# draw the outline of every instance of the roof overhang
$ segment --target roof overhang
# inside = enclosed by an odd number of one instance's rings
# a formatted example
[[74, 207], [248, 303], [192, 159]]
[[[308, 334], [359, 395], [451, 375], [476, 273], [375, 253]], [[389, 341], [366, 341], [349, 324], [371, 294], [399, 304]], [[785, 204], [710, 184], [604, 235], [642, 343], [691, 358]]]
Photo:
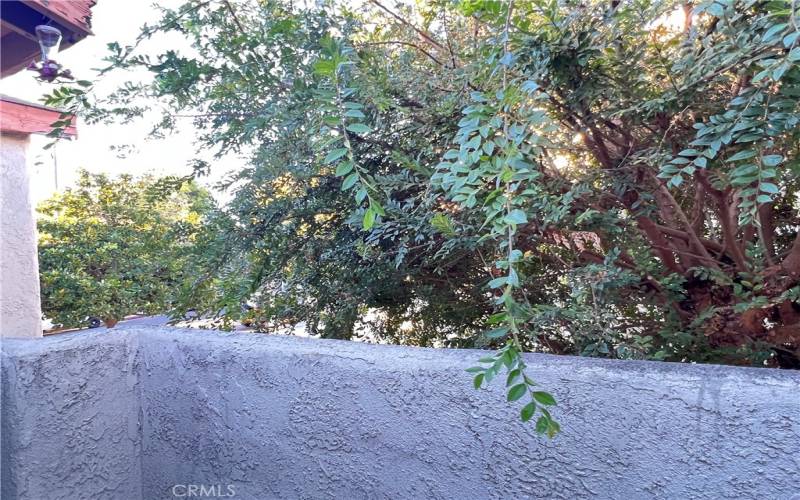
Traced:
[[[0, 129], [1, 133], [20, 134], [48, 134], [52, 129], [52, 123], [61, 119], [64, 114], [61, 110], [24, 101], [6, 96], [0, 96]], [[74, 116], [72, 116], [70, 126], [64, 128], [62, 136], [73, 137], [78, 136]]]
[[92, 33], [90, 24], [91, 8], [97, 0], [3, 0], [0, 24], [0, 77], [4, 77], [23, 69], [38, 56], [39, 46], [34, 27], [40, 24], [47, 24], [61, 30], [63, 38], [61, 48], [66, 49]]

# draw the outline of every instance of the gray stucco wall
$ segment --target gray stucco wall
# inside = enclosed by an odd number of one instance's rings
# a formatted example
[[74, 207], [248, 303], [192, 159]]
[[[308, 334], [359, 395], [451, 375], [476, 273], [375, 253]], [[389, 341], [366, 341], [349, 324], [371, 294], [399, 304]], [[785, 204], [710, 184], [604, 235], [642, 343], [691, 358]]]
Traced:
[[140, 414], [138, 379], [138, 336], [120, 335], [97, 331], [32, 339], [2, 339], [2, 414], [2, 499], [141, 499]]
[[[4, 342], [3, 376], [3, 498], [18, 498], [6, 494], [6, 460], [12, 465], [57, 456], [47, 473], [26, 474], [19, 466], [8, 469], [20, 498], [61, 498], [32, 495], [54, 479], [105, 489], [96, 498], [173, 498], [173, 485], [233, 486], [237, 498], [753, 498], [790, 499], [800, 488], [800, 373], [773, 370], [613, 361], [533, 355], [528, 359], [538, 381], [558, 397], [562, 435], [549, 442], [517, 420], [517, 406], [505, 403], [501, 386], [475, 392], [463, 370], [481, 355], [474, 351], [447, 351], [246, 334], [142, 327], [66, 336], [60, 350], [21, 348], [36, 341]], [[98, 454], [106, 454], [115, 467], [105, 466], [104, 474], [90, 473]], [[80, 344], [90, 352], [79, 356], [73, 348]], [[47, 439], [36, 434], [51, 429]]]

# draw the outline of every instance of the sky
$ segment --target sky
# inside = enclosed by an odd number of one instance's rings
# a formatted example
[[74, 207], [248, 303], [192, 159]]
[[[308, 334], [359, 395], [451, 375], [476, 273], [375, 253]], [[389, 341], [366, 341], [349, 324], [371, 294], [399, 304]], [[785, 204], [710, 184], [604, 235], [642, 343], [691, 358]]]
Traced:
[[[150, 122], [146, 121], [123, 125], [87, 124], [78, 120], [78, 138], [70, 141], [62, 141], [49, 150], [41, 149], [50, 139], [33, 135], [29, 152], [32, 197], [34, 204], [75, 183], [79, 169], [83, 168], [91, 172], [118, 175], [124, 173], [136, 175], [151, 173], [159, 175], [179, 175], [191, 173], [188, 161], [198, 156], [208, 160], [211, 155], [198, 150], [194, 143], [193, 127], [188, 126], [181, 132], [164, 139], [149, 139]], [[107, 44], [116, 41], [121, 45], [132, 44], [143, 24], [157, 22], [160, 13], [149, 0], [122, 2], [118, 0], [99, 0], [92, 10], [92, 30], [94, 34], [60, 53], [55, 59], [80, 80], [92, 80], [96, 78], [93, 68], [102, 67], [102, 59], [107, 53]], [[35, 73], [24, 70], [0, 81], [0, 93], [33, 102], [40, 102], [41, 97], [53, 89], [54, 85], [35, 80]], [[210, 186], [222, 179], [227, 173], [244, 165], [244, 160], [232, 157], [214, 162], [213, 174], [198, 180], [203, 184]], [[126, 80], [124, 73], [116, 72], [104, 77], [100, 90], [113, 88]], [[169, 44], [178, 49], [189, 44], [176, 33], [174, 37], [163, 37], [152, 42], [160, 45]], [[135, 144], [136, 150], [122, 158], [111, 148], [127, 144]], [[159, 5], [176, 8], [183, 2], [179, 0], [160, 0]], [[224, 201], [228, 196], [217, 192], [216, 197]]]

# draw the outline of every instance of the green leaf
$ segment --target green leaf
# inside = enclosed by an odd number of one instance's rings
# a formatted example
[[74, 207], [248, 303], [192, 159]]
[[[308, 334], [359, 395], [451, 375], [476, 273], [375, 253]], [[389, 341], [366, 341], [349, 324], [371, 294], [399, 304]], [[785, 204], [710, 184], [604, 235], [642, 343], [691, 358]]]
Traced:
[[760, 191], [771, 194], [776, 194], [780, 192], [779, 187], [772, 183], [762, 182], [759, 186]]
[[344, 116], [354, 118], [364, 118], [366, 117], [364, 113], [359, 110], [355, 109], [350, 109], [344, 113]]
[[554, 397], [550, 394], [546, 392], [542, 391], [533, 391], [533, 398], [539, 403], [545, 405], [555, 405], [556, 401]]
[[495, 339], [503, 337], [509, 332], [510, 328], [508, 327], [501, 327], [485, 332], [485, 336], [490, 339]]
[[506, 350], [503, 354], [500, 359], [507, 369], [509, 369], [513, 366], [515, 359], [514, 353], [510, 350]]
[[762, 138], [763, 134], [757, 133], [749, 133], [751, 134], [747, 134], [743, 135], [737, 139], [736, 143], [740, 143], [753, 142], [758, 140]]
[[728, 158], [728, 161], [736, 161], [751, 158], [755, 156], [757, 152], [750, 150], [744, 150], [739, 152]]
[[484, 381], [485, 375], [484, 373], [479, 373], [474, 377], [473, 381], [473, 385], [475, 389], [479, 389]]
[[371, 130], [367, 125], [359, 123], [355, 123], [347, 125], [346, 129], [351, 132], [358, 134], [368, 134]]
[[507, 320], [508, 316], [509, 315], [505, 312], [500, 312], [494, 314], [487, 319], [487, 324], [494, 325], [502, 323]]
[[526, 213], [519, 209], [514, 209], [509, 213], [505, 216], [504, 221], [511, 224], [522, 224], [527, 222], [527, 218]]
[[519, 377], [522, 371], [518, 368], [514, 368], [516, 369], [511, 370], [508, 375], [506, 385], [507, 387], [512, 385]]
[[381, 204], [374, 200], [375, 199], [370, 198], [370, 207], [377, 215], [381, 216], [385, 216], [386, 214]]
[[515, 269], [513, 267], [509, 268], [509, 273], [507, 283], [512, 286], [516, 287], [520, 287], [520, 282], [518, 274]]
[[542, 434], [543, 434], [548, 431], [549, 425], [549, 420], [548, 418], [544, 416], [540, 416], [537, 420], [536, 427], [535, 429], [537, 433]]
[[377, 215], [374, 210], [370, 207], [365, 211], [363, 219], [363, 228], [366, 230], [370, 230], [374, 226]]
[[536, 406], [535, 402], [531, 401], [531, 402], [527, 404], [521, 409], [520, 416], [522, 421], [525, 422], [529, 421], [534, 415], [536, 410]]
[[764, 41], [768, 41], [784, 30], [788, 25], [787, 23], [780, 23], [773, 26], [764, 33], [763, 38]]
[[474, 366], [476, 367], [471, 367], [465, 370], [466, 372], [471, 373], [481, 373], [485, 370], [484, 368], [479, 366]]
[[349, 189], [358, 182], [359, 178], [358, 174], [355, 171], [345, 178], [342, 184], [341, 191], [345, 191]]
[[336, 66], [333, 60], [318, 60], [313, 65], [314, 69], [314, 73], [320, 76], [332, 76]]
[[762, 194], [757, 196], [756, 201], [758, 203], [764, 204], [765, 203], [769, 203], [772, 201], [772, 197], [768, 195]]
[[678, 187], [683, 181], [683, 179], [681, 175], [674, 175], [668, 182], [668, 184]]
[[[558, 423], [552, 419], [552, 418], [546, 410], [542, 409], [543, 414], [540, 420], [544, 417], [544, 429], [541, 433], [546, 433], [549, 438], [553, 438], [560, 431], [560, 427]], [[539, 423], [537, 420], [537, 432], [539, 432]]]
[[524, 91], [528, 93], [532, 93], [539, 88], [539, 86], [536, 82], [528, 80], [522, 84], [520, 88]]
[[755, 83], [760, 81], [767, 77], [770, 73], [770, 69], [769, 68], [761, 71], [755, 75], [752, 79], [752, 83]]
[[488, 285], [490, 288], [495, 289], [493, 288], [498, 288], [507, 284], [508, 277], [504, 276], [502, 277], [496, 278], [490, 281]]
[[731, 184], [734, 186], [745, 186], [750, 184], [758, 180], [758, 176], [745, 176], [743, 177], [738, 177], [731, 179]]
[[665, 178], [667, 179], [680, 170], [678, 167], [671, 165], [667, 164], [662, 166], [658, 175], [659, 178]]
[[523, 409], [519, 411], [519, 415], [523, 422], [526, 422], [531, 419], [536, 412], [536, 402], [532, 401], [521, 408]]
[[758, 166], [754, 164], [743, 164], [731, 171], [731, 177], [741, 177], [751, 175], [759, 170]]
[[354, 164], [350, 161], [346, 161], [340, 163], [337, 167], [336, 172], [335, 170], [335, 175], [340, 177], [345, 175], [351, 172], [354, 168]]
[[337, 127], [341, 124], [340, 119], [338, 116], [328, 115], [329, 116], [324, 116], [322, 119], [325, 124], [331, 127]]
[[783, 159], [783, 157], [779, 155], [769, 155], [762, 157], [762, 164], [768, 167], [773, 167], [778, 165]]
[[517, 400], [524, 396], [527, 391], [527, 386], [523, 383], [514, 386], [510, 388], [508, 392], [507, 399], [509, 402]]
[[778, 82], [790, 67], [789, 61], [779, 65], [779, 66], [773, 70], [772, 75], [772, 79], [777, 82]]
[[339, 148], [329, 152], [324, 159], [324, 163], [327, 164], [331, 163], [337, 160], [343, 156], [347, 154], [348, 150], [347, 148]]
[[717, 3], [713, 3], [707, 7], [706, 11], [713, 16], [718, 18], [722, 18], [724, 14], [724, 7]]

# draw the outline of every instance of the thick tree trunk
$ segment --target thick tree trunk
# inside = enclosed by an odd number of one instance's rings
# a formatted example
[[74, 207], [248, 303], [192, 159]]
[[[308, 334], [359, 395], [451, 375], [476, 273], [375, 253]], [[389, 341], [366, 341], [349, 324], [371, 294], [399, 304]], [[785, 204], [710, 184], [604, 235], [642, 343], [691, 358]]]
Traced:
[[[720, 348], [752, 347], [756, 342], [768, 345], [775, 355], [769, 362], [771, 366], [786, 368], [800, 368], [800, 306], [788, 301], [769, 307], [750, 309], [741, 313], [735, 310], [735, 297], [724, 289], [714, 288], [699, 284], [688, 287], [689, 297], [681, 306], [693, 310], [695, 318], [712, 306], [716, 312], [699, 327], [711, 347]], [[734, 358], [729, 361], [735, 363]]]

